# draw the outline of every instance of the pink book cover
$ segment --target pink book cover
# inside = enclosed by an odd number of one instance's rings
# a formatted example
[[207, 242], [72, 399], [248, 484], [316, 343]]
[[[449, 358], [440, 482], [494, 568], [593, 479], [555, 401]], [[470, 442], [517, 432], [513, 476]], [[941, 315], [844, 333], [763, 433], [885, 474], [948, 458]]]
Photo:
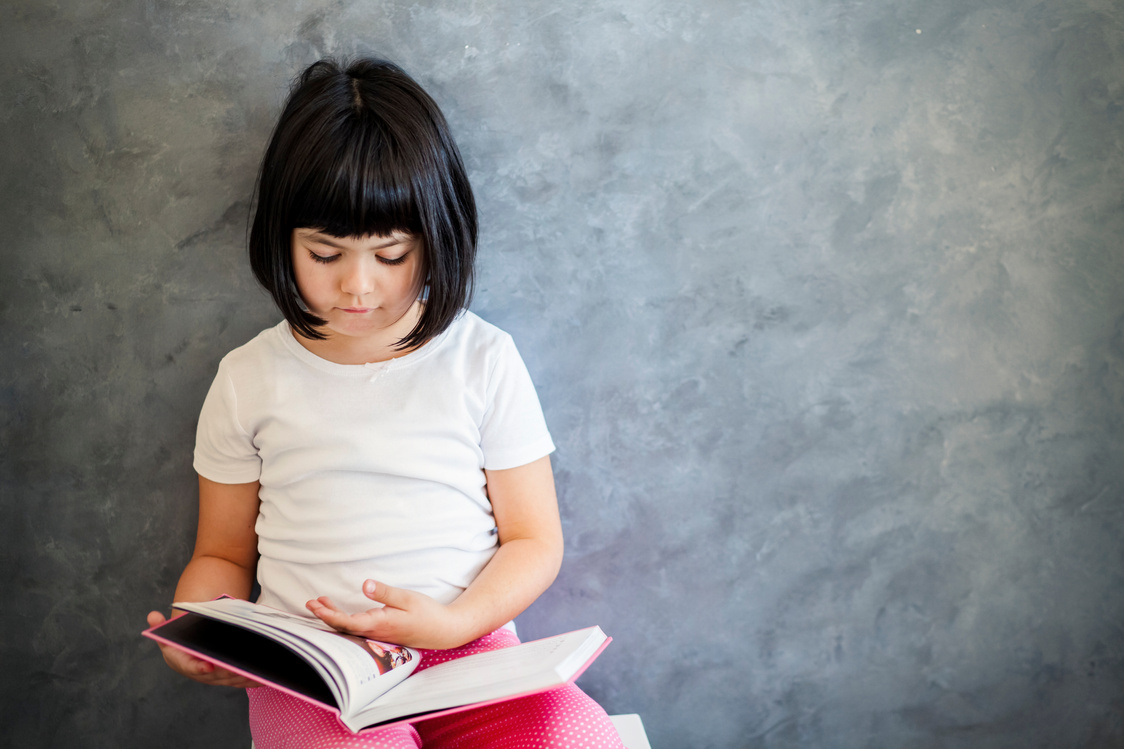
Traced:
[[[341, 712], [327, 686], [316, 671], [301, 657], [282, 644], [234, 625], [209, 619], [198, 614], [188, 613], [141, 632], [145, 637], [170, 646], [333, 712], [342, 725]], [[452, 714], [550, 690], [561, 685], [552, 685], [495, 699], [454, 706], [449, 708], [396, 718], [363, 728], [357, 733], [363, 733], [395, 725]], [[607, 636], [599, 648], [566, 682], [571, 684], [596, 660], [613, 639]]]

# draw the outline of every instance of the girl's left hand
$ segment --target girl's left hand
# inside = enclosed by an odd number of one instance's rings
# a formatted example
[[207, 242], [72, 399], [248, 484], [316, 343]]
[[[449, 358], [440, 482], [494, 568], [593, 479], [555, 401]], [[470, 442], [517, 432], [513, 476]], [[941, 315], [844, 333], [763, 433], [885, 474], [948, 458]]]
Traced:
[[315, 616], [339, 631], [366, 638], [395, 644], [428, 649], [447, 649], [459, 646], [472, 639], [463, 637], [462, 626], [451, 608], [424, 594], [390, 586], [370, 579], [361, 586], [365, 597], [384, 605], [356, 614], [349, 614], [337, 608], [327, 596], [307, 601], [306, 606]]

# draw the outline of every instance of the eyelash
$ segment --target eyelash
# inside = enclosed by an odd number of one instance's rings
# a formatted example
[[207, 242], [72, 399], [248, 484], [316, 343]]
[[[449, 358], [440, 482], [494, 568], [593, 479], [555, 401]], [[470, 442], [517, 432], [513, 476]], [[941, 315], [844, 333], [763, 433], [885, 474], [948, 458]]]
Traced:
[[[322, 256], [310, 250], [309, 254], [312, 260], [317, 263], [326, 264], [334, 262], [340, 255], [326, 256]], [[396, 266], [404, 263], [409, 253], [407, 253], [399, 257], [391, 259], [377, 256], [378, 259], [382, 264], [390, 266]]]

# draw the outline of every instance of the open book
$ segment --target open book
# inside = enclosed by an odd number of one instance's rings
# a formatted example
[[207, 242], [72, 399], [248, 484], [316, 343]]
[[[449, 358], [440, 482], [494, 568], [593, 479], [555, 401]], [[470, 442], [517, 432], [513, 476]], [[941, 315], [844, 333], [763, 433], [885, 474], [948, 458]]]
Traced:
[[190, 612], [145, 631], [143, 635], [336, 712], [341, 722], [352, 732], [445, 714], [551, 689], [576, 679], [611, 641], [597, 626], [504, 649], [471, 655], [426, 669], [411, 676], [423, 656], [415, 650], [339, 633], [320, 621], [232, 598], [222, 598], [207, 602], [173, 604], [175, 608]]

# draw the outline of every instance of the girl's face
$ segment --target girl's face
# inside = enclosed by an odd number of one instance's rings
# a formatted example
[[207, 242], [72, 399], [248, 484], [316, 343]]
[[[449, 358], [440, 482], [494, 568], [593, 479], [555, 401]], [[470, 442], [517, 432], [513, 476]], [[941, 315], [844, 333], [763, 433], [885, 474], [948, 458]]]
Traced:
[[[402, 353], [379, 351], [389, 348], [413, 329], [420, 312], [418, 300], [425, 278], [424, 260], [420, 241], [410, 233], [398, 232], [386, 237], [372, 236], [337, 238], [309, 228], [297, 228], [292, 234], [292, 261], [298, 290], [309, 311], [326, 322], [327, 341], [306, 343], [324, 344], [318, 352], [330, 359], [348, 359], [357, 357], [371, 362]], [[366, 363], [362, 361], [342, 361], [339, 363]]]

